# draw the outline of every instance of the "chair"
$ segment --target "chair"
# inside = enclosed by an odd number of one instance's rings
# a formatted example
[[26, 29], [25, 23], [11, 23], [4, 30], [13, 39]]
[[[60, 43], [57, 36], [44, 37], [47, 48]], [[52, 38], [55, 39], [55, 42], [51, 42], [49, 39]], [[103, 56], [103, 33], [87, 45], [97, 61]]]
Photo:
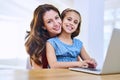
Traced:
[[32, 69], [32, 67], [30, 57], [27, 57], [26, 69]]

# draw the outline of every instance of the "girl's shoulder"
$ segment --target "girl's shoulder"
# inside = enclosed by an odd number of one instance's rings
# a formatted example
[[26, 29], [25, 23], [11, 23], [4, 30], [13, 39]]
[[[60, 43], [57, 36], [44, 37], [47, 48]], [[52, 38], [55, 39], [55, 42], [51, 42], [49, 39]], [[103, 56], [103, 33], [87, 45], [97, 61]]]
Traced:
[[76, 38], [73, 38], [73, 41], [75, 45], [83, 45], [83, 43], [80, 39]]
[[52, 42], [50, 41], [56, 41], [57, 39], [57, 37], [54, 37], [47, 40], [48, 41]]
[[81, 42], [82, 44], [82, 41], [81, 40], [77, 38], [73, 38], [73, 41], [77, 42]]
[[60, 43], [59, 39], [57, 38], [59, 37], [54, 37], [47, 40], [47, 42], [51, 43], [53, 45]]

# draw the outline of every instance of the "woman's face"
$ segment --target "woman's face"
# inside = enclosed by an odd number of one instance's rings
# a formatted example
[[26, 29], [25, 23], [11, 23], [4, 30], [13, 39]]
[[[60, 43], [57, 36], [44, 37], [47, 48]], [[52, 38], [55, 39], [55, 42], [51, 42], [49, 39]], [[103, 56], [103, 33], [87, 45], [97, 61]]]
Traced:
[[55, 36], [60, 33], [61, 33], [61, 26], [62, 22], [60, 17], [58, 13], [56, 11], [52, 10], [49, 11], [48, 11], [44, 14], [43, 18], [44, 24], [44, 29], [46, 29], [49, 33], [51, 37]]

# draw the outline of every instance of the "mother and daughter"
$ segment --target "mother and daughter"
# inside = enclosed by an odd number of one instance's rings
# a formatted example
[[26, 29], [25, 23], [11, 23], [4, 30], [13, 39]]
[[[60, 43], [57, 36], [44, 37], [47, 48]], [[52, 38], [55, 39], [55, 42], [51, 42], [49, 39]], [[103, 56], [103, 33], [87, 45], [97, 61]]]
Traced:
[[95, 60], [90, 57], [87, 53], [83, 45], [82, 41], [79, 41], [81, 40], [74, 38], [79, 35], [80, 31], [81, 21], [81, 16], [79, 12], [73, 9], [66, 9], [60, 14], [59, 10], [54, 6], [49, 4], [42, 4], [44, 5], [40, 5], [35, 9], [32, 21], [30, 25], [30, 31], [26, 32], [29, 34], [26, 36], [26, 40], [25, 44], [26, 50], [30, 57], [30, 63], [33, 69], [51, 68], [66, 68], [75, 67], [79, 67], [88, 68], [86, 67], [96, 68], [97, 64]]

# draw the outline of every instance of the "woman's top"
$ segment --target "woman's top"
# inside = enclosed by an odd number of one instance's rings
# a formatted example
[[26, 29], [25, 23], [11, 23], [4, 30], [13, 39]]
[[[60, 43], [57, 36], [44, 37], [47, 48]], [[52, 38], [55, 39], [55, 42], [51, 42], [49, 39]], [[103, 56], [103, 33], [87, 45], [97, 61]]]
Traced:
[[66, 62], [77, 61], [78, 59], [78, 55], [80, 55], [80, 52], [83, 44], [79, 39], [73, 38], [73, 44], [72, 45], [68, 45], [68, 44], [62, 42], [58, 37], [53, 37], [55, 38], [50, 38], [48, 41], [53, 47], [54, 48], [57, 60], [57, 61], [62, 62]]

